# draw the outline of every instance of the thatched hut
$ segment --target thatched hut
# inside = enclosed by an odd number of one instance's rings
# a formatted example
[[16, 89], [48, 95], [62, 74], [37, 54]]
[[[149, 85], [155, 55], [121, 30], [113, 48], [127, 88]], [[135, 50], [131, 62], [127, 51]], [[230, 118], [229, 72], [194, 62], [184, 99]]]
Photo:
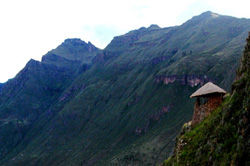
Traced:
[[194, 112], [193, 116], [192, 123], [193, 126], [199, 123], [214, 110], [221, 104], [223, 97], [226, 93], [226, 91], [219, 87], [215, 85], [211, 82], [208, 82], [191, 95], [190, 98], [192, 98], [196, 97], [196, 100], [194, 108]]

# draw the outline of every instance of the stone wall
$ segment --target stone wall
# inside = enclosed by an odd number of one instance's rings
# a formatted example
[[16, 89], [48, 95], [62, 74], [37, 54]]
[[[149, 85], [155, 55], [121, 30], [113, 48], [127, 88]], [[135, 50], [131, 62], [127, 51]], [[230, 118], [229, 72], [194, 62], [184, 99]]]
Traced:
[[[192, 122], [192, 126], [193, 126], [199, 123], [204, 120], [205, 116], [206, 117], [221, 104], [222, 100], [222, 94], [213, 94], [209, 95], [200, 97], [197, 97], [194, 108], [194, 112]], [[207, 99], [207, 102], [204, 104], [200, 104], [200, 102], [201, 98], [206, 99]]]

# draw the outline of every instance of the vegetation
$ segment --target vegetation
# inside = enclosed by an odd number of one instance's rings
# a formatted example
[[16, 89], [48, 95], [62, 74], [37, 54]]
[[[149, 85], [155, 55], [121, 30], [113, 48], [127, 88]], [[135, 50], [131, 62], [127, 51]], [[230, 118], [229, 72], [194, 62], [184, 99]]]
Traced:
[[[192, 117], [194, 101], [188, 97], [201, 85], [192, 83], [196, 80], [212, 80], [225, 89], [229, 89], [235, 74], [238, 63], [235, 63], [240, 57], [244, 44], [245, 37], [249, 30], [250, 20], [224, 16], [214, 17], [213, 13], [207, 12], [193, 18], [182, 25], [177, 27], [161, 28], [155, 25], [148, 28], [142, 28], [114, 38], [112, 42], [103, 50], [99, 50], [90, 43], [86, 43], [77, 39], [66, 40], [59, 46], [44, 56], [41, 62], [31, 60], [21, 72], [14, 79], [7, 82], [0, 93], [0, 165], [112, 165], [155, 165], [160, 163], [168, 157], [174, 145], [174, 140], [184, 122], [189, 121]], [[173, 78], [174, 81], [167, 83], [163, 81], [168, 78]]]
[[0, 83], [0, 91], [1, 89], [4, 84]]
[[250, 158], [249, 160], [250, 153], [249, 142], [250, 134], [249, 130], [250, 92], [250, 46], [250, 36], [249, 36], [242, 59], [240, 67], [237, 72], [237, 77], [232, 87], [232, 95], [228, 97], [221, 107], [215, 111], [200, 124], [196, 126], [190, 131], [185, 132], [178, 138], [174, 155], [165, 161], [163, 165], [228, 165], [250, 165]]

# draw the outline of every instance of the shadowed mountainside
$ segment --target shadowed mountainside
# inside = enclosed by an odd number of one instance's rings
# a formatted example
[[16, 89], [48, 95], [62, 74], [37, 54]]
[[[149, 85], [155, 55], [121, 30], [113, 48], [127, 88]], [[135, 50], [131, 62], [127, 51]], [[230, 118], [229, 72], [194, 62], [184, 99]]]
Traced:
[[[89, 52], [87, 49], [89, 46], [86, 44], [82, 46], [77, 45], [80, 40], [78, 39], [69, 40], [65, 40], [58, 48], [64, 47], [64, 50], [70, 52], [76, 56], [80, 57], [86, 61], [72, 60], [61, 56], [59, 51], [56, 49], [49, 52], [44, 56], [42, 62], [39, 62], [31, 59], [26, 65], [18, 74], [14, 79], [9, 80], [1, 90], [0, 97], [0, 125], [1, 123], [0, 136], [0, 158], [8, 153], [22, 141], [26, 143], [30, 141], [31, 137], [25, 138], [26, 135], [33, 125], [46, 110], [49, 110], [50, 106], [57, 102], [57, 99], [61, 94], [72, 82], [76, 77], [87, 69], [85, 66], [89, 64], [90, 59]], [[87, 55], [86, 60], [84, 58], [86, 53]], [[91, 44], [90, 47], [93, 47]], [[86, 62], [88, 63], [81, 63]]]
[[0, 83], [0, 91], [1, 89], [2, 88], [4, 84], [2, 83]]

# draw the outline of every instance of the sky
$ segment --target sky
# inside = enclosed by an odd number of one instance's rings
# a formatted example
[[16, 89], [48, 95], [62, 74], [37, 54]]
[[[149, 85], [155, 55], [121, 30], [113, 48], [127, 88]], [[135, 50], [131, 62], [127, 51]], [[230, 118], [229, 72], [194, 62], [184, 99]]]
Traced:
[[232, 16], [240, 18], [250, 18], [249, 8], [250, 4], [249, 0], [237, 0], [232, 1], [226, 0], [0, 0], [0, 84], [12, 78], [22, 69], [31, 58], [40, 61], [42, 56], [59, 45], [67, 38], [79, 38], [87, 42], [89, 41], [97, 47], [102, 49], [106, 47], [114, 37], [124, 34], [132, 30], [150, 26], [152, 24], [156, 24], [162, 27], [166, 27], [180, 25], [189, 19], [206, 11], [211, 11], [219, 14]]

